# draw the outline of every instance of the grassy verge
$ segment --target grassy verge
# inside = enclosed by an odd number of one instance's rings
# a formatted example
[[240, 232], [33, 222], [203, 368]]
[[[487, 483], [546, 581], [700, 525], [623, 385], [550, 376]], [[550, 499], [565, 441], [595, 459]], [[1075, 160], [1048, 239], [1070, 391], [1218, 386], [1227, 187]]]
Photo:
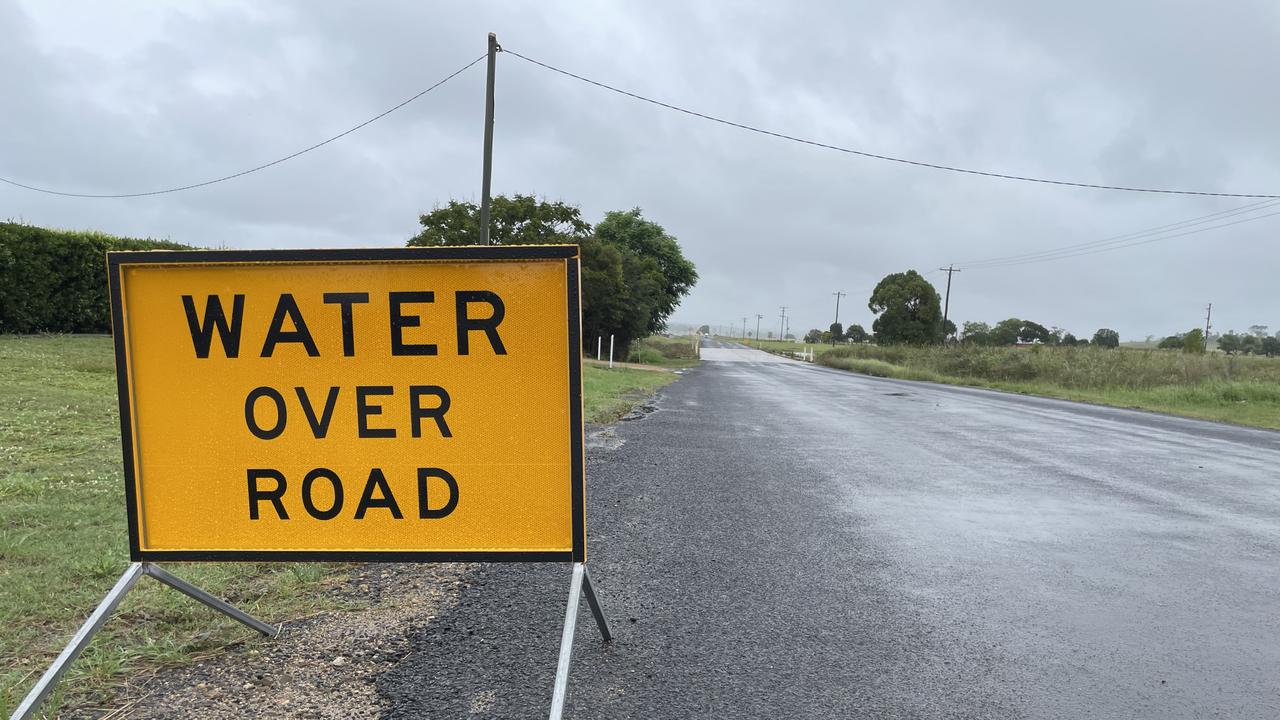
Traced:
[[1213, 353], [1202, 355], [1157, 350], [1081, 348], [1051, 348], [897, 347], [853, 346], [818, 355], [817, 361], [829, 366], [875, 376], [984, 387], [1073, 400], [1140, 409], [1280, 430], [1280, 360], [1260, 357], [1236, 357]]
[[745, 344], [763, 350], [779, 353], [801, 353], [807, 350], [812, 351], [816, 358], [841, 346], [833, 346], [829, 344], [816, 344], [793, 341], [766, 339], [749, 339]]
[[633, 342], [626, 362], [674, 368], [694, 367], [699, 362], [694, 345], [694, 339], [689, 337], [676, 337], [652, 336]]
[[[5, 718], [128, 564], [113, 355], [110, 339], [102, 336], [0, 336], [0, 540], [0, 716]], [[233, 642], [257, 642], [255, 633], [144, 577], [64, 679], [47, 711], [52, 717], [60, 703], [93, 704], [111, 695], [123, 677], [208, 655]], [[175, 573], [271, 622], [341, 606], [325, 588], [340, 581], [345, 566], [325, 564], [175, 563], [168, 565]], [[590, 368], [584, 369], [586, 415], [590, 421], [607, 422], [624, 414], [635, 401], [678, 377], [672, 373]]]
[[608, 369], [592, 365], [584, 365], [583, 372], [585, 418], [587, 422], [606, 423], [615, 421], [627, 413], [638, 402], [652, 395], [661, 387], [675, 380], [680, 376], [669, 372], [623, 368]]
[[[127, 565], [114, 368], [109, 339], [101, 337], [0, 337], [0, 485], [0, 628], [0, 716], [9, 712]], [[120, 613], [74, 665], [59, 692], [71, 687], [78, 701], [92, 702], [109, 690], [120, 675], [189, 658], [250, 637], [250, 632], [145, 579], [121, 606]], [[323, 565], [173, 564], [176, 573], [254, 613], [271, 618], [298, 616], [316, 609], [321, 594], [312, 591], [324, 580]]]

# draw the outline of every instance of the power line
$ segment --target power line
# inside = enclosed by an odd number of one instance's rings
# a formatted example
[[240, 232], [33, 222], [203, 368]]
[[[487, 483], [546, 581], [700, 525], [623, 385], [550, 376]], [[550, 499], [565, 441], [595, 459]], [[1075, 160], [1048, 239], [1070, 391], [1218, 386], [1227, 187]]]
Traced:
[[1107, 252], [1200, 233], [1280, 215], [1280, 210], [1258, 216], [1249, 217], [1217, 225], [1171, 234], [1166, 234], [1153, 238], [1122, 244], [1047, 257], [1019, 260], [975, 266], [969, 266], [963, 269], [977, 270], [1036, 263]]
[[38, 187], [0, 177], [0, 182], [37, 192], [66, 197], [83, 198], [128, 198], [150, 196], [171, 193], [203, 187], [237, 178], [280, 164], [326, 145], [358, 130], [400, 109], [428, 93], [443, 85], [487, 57], [487, 52], [425, 89], [381, 113], [330, 138], [288, 155], [264, 164], [218, 178], [182, 186], [145, 192], [109, 194], [78, 193], [61, 191]]
[[1135, 239], [1163, 233], [1168, 230], [1199, 225], [1239, 215], [1252, 213], [1270, 207], [1276, 206], [1280, 201], [1265, 200], [1238, 207], [1128, 233], [1108, 237], [1097, 240], [1038, 251], [959, 262], [955, 264], [968, 268], [973, 268], [991, 263], [1001, 263], [1005, 261], [1035, 258], [1057, 254], [1074, 250], [1116, 244]]
[[573, 73], [504, 48], [504, 53], [551, 71], [612, 92], [667, 109], [720, 124], [789, 141], [863, 157], [908, 165], [971, 175], [1052, 185], [1115, 191], [1196, 196], [1280, 199], [1279, 194], [1213, 192], [1111, 185], [1077, 182], [985, 171], [913, 160], [857, 150], [765, 129], [721, 118], [651, 98]]

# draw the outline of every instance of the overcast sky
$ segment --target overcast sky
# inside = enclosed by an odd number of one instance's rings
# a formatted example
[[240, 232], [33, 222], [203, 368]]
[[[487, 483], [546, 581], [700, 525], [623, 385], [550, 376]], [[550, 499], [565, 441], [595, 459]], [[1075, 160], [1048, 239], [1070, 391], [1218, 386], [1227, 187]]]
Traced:
[[[137, 192], [197, 182], [269, 161], [335, 134], [405, 99], [483, 53], [490, 30], [510, 49], [623, 88], [722, 117], [842, 146], [929, 162], [1081, 182], [1280, 195], [1280, 3], [1039, 2], [590, 3], [0, 2], [0, 176], [37, 186], [87, 193]], [[532, 193], [577, 204], [592, 223], [609, 210], [637, 207], [676, 236], [702, 277], [674, 320], [725, 326], [763, 313], [763, 328], [776, 328], [784, 304], [794, 332], [831, 323], [835, 290], [844, 291], [840, 321], [871, 325], [867, 299], [877, 280], [891, 272], [917, 268], [943, 291], [940, 266], [1082, 243], [1241, 206], [1251, 201], [1113, 192], [1022, 183], [921, 169], [804, 146], [698, 120], [590, 87], [507, 56], [499, 56], [493, 193]], [[394, 246], [416, 233], [418, 215], [452, 198], [479, 200], [484, 76], [483, 63], [402, 110], [315, 152], [250, 176], [205, 188], [139, 199], [71, 199], [0, 185], [0, 219], [232, 248]], [[1130, 340], [1203, 326], [1205, 303], [1213, 302], [1215, 329], [1279, 326], [1277, 217], [1112, 252], [956, 274], [951, 296], [951, 319], [996, 321], [1013, 315], [1086, 335], [1106, 325]]]

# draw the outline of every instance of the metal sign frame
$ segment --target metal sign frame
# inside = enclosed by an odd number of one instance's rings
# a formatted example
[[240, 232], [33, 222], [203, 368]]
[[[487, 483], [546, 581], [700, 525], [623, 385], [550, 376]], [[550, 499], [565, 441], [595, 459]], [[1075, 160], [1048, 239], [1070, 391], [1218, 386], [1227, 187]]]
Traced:
[[[488, 561], [541, 562], [584, 562], [586, 558], [585, 523], [585, 475], [582, 391], [579, 248], [575, 245], [551, 245], [543, 246], [476, 246], [324, 250], [135, 251], [107, 253], [109, 289], [114, 338], [129, 536], [130, 558], [136, 562], [184, 561], [228, 561], [457, 562]], [[563, 259], [567, 290], [569, 412], [572, 549], [568, 551], [454, 551], [204, 550], [145, 550], [141, 547], [132, 405], [132, 368], [129, 363], [122, 270], [135, 265], [240, 265], [287, 264], [400, 263], [490, 261], [534, 261]]]

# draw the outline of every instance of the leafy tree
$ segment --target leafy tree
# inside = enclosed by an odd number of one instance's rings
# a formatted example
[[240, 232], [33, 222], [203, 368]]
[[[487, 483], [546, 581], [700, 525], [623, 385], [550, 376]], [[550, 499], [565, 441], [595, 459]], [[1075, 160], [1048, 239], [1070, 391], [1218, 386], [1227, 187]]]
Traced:
[[581, 281], [583, 301], [582, 317], [583, 343], [589, 350], [596, 338], [606, 338], [624, 326], [630, 311], [627, 305], [628, 292], [624, 270], [622, 253], [616, 248], [589, 236], [580, 241], [581, 263]]
[[1042, 325], [1031, 321], [1024, 321], [1018, 333], [1018, 341], [1022, 343], [1029, 343], [1038, 342], [1046, 344], [1050, 344], [1052, 340], [1052, 336], [1049, 330]]
[[1092, 344], [1096, 346], [1112, 349], [1119, 347], [1119, 335], [1117, 331], [1107, 328], [1103, 328], [1094, 333]]
[[1078, 340], [1072, 333], [1068, 332], [1061, 338], [1061, 344], [1065, 346], [1076, 346], [1079, 342]]
[[1182, 336], [1182, 348], [1183, 352], [1195, 354], [1203, 354], [1206, 349], [1206, 345], [1203, 331], [1197, 327], [1189, 331]]
[[[661, 226], [642, 217], [639, 210], [608, 213], [593, 233], [592, 226], [581, 218], [580, 209], [564, 203], [541, 200], [531, 195], [493, 197], [490, 221], [491, 243], [503, 245], [540, 244], [579, 244], [581, 251], [584, 346], [589, 347], [596, 336], [614, 335], [620, 354], [625, 358], [631, 340], [665, 330], [667, 319], [698, 278], [693, 264], [683, 257], [676, 239], [667, 234]], [[474, 203], [452, 201], [419, 217], [423, 230], [407, 242], [411, 246], [451, 246], [475, 244], [479, 241], [479, 209]]]
[[1160, 349], [1184, 349], [1183, 335], [1171, 335], [1161, 340], [1157, 347]]
[[660, 292], [653, 307], [649, 325], [652, 333], [664, 329], [666, 320], [696, 283], [698, 276], [693, 264], [683, 256], [676, 238], [668, 235], [663, 227], [657, 223], [643, 218], [639, 207], [628, 211], [607, 212], [605, 218], [595, 227], [595, 235], [602, 240], [612, 243], [638, 256], [651, 259], [655, 262], [661, 282]]
[[[575, 242], [590, 235], [591, 225], [582, 218], [579, 208], [559, 201], [551, 202], [528, 195], [517, 195], [511, 197], [499, 196], [492, 198], [490, 213], [490, 243], [502, 245], [546, 244], [563, 244]], [[438, 206], [429, 213], [419, 216], [423, 230], [408, 242], [409, 246], [472, 245], [480, 243], [479, 207], [473, 203], [451, 200], [445, 207]]]
[[842, 325], [837, 322], [833, 322], [829, 328], [830, 340], [833, 344], [837, 342], [842, 342], [844, 339], [844, 334]]
[[698, 328], [697, 333], [703, 335], [710, 335], [710, 330], [709, 325], [704, 324]]
[[817, 343], [821, 342], [822, 331], [816, 328], [810, 330], [804, 335], [803, 340], [806, 343]]
[[945, 319], [943, 322], [943, 331], [944, 341], [948, 339], [954, 340], [957, 333], [957, 326], [949, 319]]
[[1268, 334], [1268, 326], [1264, 325], [1251, 325], [1249, 328], [1249, 332], [1260, 339], [1266, 337]]
[[996, 324], [989, 334], [990, 340], [992, 345], [1013, 345], [1017, 343], [1023, 327], [1024, 321], [1017, 318], [1009, 318]]
[[867, 333], [861, 325], [856, 324], [851, 325], [845, 337], [851, 342], [859, 344], [865, 343], [869, 338]]
[[941, 309], [941, 298], [933, 286], [914, 270], [887, 275], [875, 287], [868, 303], [869, 309], [878, 316], [872, 326], [879, 344], [912, 344], [919, 345], [936, 343], [942, 326]]
[[1255, 335], [1246, 335], [1241, 337], [1241, 345], [1240, 349], [1243, 354], [1260, 354], [1261, 350], [1261, 339]]
[[1242, 349], [1241, 336], [1234, 331], [1230, 331], [1219, 336], [1218, 343], [1218, 349], [1229, 355], [1238, 353]]
[[970, 321], [963, 324], [963, 330], [961, 340], [963, 343], [983, 346], [992, 344], [991, 332], [991, 328], [987, 323], [983, 322]]
[[1261, 351], [1268, 357], [1274, 357], [1280, 354], [1280, 337], [1267, 337], [1262, 340], [1261, 345]]

